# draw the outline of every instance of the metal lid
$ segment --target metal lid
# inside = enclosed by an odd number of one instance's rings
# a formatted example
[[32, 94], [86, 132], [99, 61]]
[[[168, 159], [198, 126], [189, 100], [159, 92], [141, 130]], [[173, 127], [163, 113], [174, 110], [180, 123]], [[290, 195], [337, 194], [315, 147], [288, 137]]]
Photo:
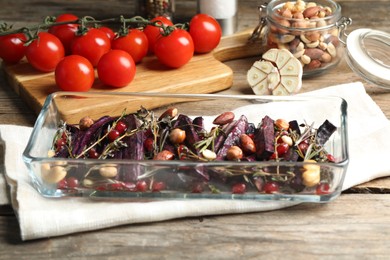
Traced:
[[390, 89], [390, 34], [381, 31], [364, 28], [365, 29], [358, 29], [351, 32], [347, 37], [346, 41], [347, 57], [347, 61], [352, 70], [369, 82], [384, 88]]

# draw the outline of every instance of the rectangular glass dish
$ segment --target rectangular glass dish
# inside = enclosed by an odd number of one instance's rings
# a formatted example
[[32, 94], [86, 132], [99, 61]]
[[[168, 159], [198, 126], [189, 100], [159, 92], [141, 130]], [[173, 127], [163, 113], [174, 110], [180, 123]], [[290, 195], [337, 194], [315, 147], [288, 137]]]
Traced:
[[48, 96], [36, 122], [23, 156], [29, 171], [32, 184], [39, 193], [46, 197], [80, 196], [138, 201], [143, 200], [174, 199], [208, 199], [283, 200], [309, 202], [329, 202], [340, 194], [348, 163], [347, 126], [347, 105], [344, 99], [336, 97], [313, 97], [295, 96], [287, 97], [240, 95], [233, 96], [210, 94], [195, 95], [128, 93], [95, 93], [57, 92]]

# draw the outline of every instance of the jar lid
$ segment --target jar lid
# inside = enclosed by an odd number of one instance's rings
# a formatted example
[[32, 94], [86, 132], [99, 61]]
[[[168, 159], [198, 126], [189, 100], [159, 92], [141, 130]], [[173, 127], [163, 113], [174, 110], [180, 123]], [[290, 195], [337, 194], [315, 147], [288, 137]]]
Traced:
[[352, 31], [348, 36], [346, 40], [347, 56], [347, 61], [352, 70], [369, 82], [384, 88], [390, 89], [390, 34], [381, 31], [364, 28]]

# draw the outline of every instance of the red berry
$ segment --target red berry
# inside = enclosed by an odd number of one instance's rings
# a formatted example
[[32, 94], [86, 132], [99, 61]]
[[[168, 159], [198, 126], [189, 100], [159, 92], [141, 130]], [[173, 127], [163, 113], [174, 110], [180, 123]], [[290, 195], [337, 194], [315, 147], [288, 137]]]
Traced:
[[138, 182], [137, 180], [136, 186], [136, 190], [139, 192], [143, 192], [147, 191], [148, 187], [148, 186], [147, 182], [143, 180], [139, 180]]
[[116, 130], [121, 134], [125, 133], [127, 130], [127, 126], [125, 122], [120, 120], [119, 120], [115, 126], [115, 130]]
[[58, 151], [62, 149], [66, 144], [66, 139], [62, 138], [60, 138], [56, 140], [56, 150]]
[[67, 185], [67, 181], [65, 178], [63, 179], [59, 182], [58, 181], [57, 188], [60, 189], [65, 189], [69, 186]]
[[278, 192], [279, 190], [279, 184], [277, 182], [271, 181], [270, 182], [266, 182], [264, 186], [264, 192], [269, 194]]
[[119, 190], [123, 190], [123, 184], [119, 182], [115, 183], [112, 183], [106, 186], [108, 186], [107, 188], [110, 190], [118, 191]]
[[233, 185], [232, 189], [232, 193], [235, 194], [244, 194], [246, 191], [246, 185], [243, 183], [237, 183]]
[[276, 149], [279, 156], [281, 156], [287, 153], [288, 149], [289, 149], [289, 145], [286, 143], [281, 143], [277, 145], [277, 149]]
[[202, 193], [203, 191], [203, 187], [202, 183], [196, 183], [192, 188], [192, 193]]
[[160, 181], [158, 182], [154, 182], [152, 186], [152, 191], [154, 192], [158, 192], [165, 189], [165, 185], [166, 186], [164, 182]]
[[132, 191], [136, 191], [137, 187], [136, 189], [136, 184], [132, 182], [124, 182], [123, 184], [122, 182], [122, 187], [127, 190]]
[[119, 131], [115, 129], [112, 129], [109, 133], [108, 135], [108, 139], [112, 142], [116, 140], [120, 135]]
[[332, 155], [331, 154], [327, 154], [327, 158], [329, 162], [335, 162], [335, 157]]
[[89, 158], [95, 159], [99, 158], [100, 155], [99, 154], [94, 148], [91, 148], [88, 152]]
[[329, 194], [330, 192], [330, 187], [329, 183], [325, 182], [322, 182], [318, 184], [316, 188], [316, 194], [320, 195]]
[[79, 182], [78, 179], [77, 179], [74, 177], [69, 177], [67, 180], [68, 188], [73, 189], [77, 188], [79, 186]]
[[153, 151], [154, 139], [150, 137], [149, 137], [145, 139], [144, 144], [144, 148], [146, 152], [151, 152]]

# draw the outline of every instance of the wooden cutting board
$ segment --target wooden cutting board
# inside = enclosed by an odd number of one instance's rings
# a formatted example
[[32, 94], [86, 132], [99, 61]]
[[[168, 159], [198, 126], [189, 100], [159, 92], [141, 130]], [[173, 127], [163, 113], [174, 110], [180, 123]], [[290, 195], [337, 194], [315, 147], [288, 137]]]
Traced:
[[[223, 37], [218, 47], [211, 53], [199, 55], [195, 55], [188, 64], [178, 69], [170, 69], [161, 64], [155, 56], [147, 56], [137, 67], [136, 75], [134, 79], [129, 85], [122, 88], [113, 89], [105, 87], [97, 78], [91, 90], [97, 92], [151, 92], [195, 94], [214, 93], [231, 87], [233, 82], [233, 71], [222, 62], [234, 59], [253, 56], [261, 54], [261, 46], [259, 42], [249, 42], [248, 39], [252, 31], [248, 30], [234, 35]], [[38, 114], [42, 107], [47, 96], [52, 93], [61, 90], [55, 85], [54, 73], [43, 73], [36, 70], [24, 60], [20, 63], [15, 65], [2, 65], [2, 68], [9, 83], [17, 94]]]

